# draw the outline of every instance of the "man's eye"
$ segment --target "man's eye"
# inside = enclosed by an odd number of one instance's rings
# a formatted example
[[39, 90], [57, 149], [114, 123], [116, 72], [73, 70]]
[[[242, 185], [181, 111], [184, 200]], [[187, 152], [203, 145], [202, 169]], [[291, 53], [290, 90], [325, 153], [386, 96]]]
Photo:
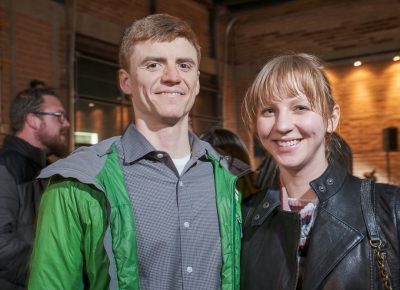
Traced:
[[192, 68], [192, 65], [191, 65], [187, 63], [180, 63], [179, 65], [178, 63], [178, 68], [183, 71], [187, 72], [188, 71]]
[[161, 66], [161, 64], [157, 63], [150, 63], [146, 65], [146, 69], [151, 70], [149, 71], [153, 71], [159, 69]]

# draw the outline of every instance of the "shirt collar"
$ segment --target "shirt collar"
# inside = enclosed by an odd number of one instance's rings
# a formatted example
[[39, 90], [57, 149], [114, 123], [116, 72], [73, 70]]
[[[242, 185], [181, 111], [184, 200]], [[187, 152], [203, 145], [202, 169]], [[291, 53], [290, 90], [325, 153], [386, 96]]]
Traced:
[[[123, 151], [123, 159], [124, 163], [132, 163], [154, 152], [158, 152], [153, 146], [137, 129], [135, 125], [131, 123], [124, 133], [121, 139], [121, 143]], [[189, 141], [191, 148], [191, 152], [192, 158], [198, 159], [206, 154], [206, 150], [205, 146], [201, 140], [193, 133], [189, 132]]]

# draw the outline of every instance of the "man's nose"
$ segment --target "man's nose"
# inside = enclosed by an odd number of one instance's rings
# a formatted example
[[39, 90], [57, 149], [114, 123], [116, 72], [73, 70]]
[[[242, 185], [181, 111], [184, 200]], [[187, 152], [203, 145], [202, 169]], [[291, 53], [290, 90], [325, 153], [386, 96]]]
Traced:
[[180, 82], [181, 80], [181, 76], [179, 71], [175, 65], [169, 65], [167, 66], [166, 66], [163, 72], [162, 78], [162, 82], [167, 83], [171, 83], [175, 84]]
[[63, 127], [65, 128], [69, 128], [70, 126], [70, 124], [68, 120], [67, 119], [66, 117], [64, 121], [62, 124]]

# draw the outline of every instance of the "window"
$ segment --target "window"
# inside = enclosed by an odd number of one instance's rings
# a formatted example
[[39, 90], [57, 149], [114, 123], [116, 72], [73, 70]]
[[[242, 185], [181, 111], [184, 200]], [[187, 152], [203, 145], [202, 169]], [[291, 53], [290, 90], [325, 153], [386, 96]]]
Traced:
[[88, 140], [97, 140], [94, 138], [85, 138], [81, 136], [97, 134], [98, 141], [114, 136], [122, 134], [123, 130], [127, 127], [131, 119], [132, 111], [129, 99], [120, 92], [117, 86], [117, 79], [116, 75], [118, 67], [115, 63], [110, 62], [80, 53], [77, 53], [76, 64], [76, 83], [75, 114], [75, 136], [77, 146], [89, 144]]
[[190, 116], [193, 131], [197, 134], [201, 134], [202, 133], [211, 127], [219, 126], [222, 127], [222, 111], [221, 102], [218, 96], [218, 92], [217, 79], [215, 76], [202, 72], [200, 74], [200, 90], [199, 94], [196, 98], [195, 104], [191, 111]]

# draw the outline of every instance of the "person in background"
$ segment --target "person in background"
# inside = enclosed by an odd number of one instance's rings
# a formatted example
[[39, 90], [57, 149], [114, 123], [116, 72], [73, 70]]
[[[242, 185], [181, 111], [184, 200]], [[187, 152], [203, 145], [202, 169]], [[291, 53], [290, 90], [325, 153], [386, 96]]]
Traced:
[[237, 188], [242, 194], [243, 201], [250, 195], [258, 191], [258, 189], [255, 185], [255, 175], [251, 168], [248, 151], [242, 140], [233, 132], [223, 128], [212, 127], [201, 135], [200, 139], [209, 143], [213, 146], [213, 148], [227, 160], [230, 172], [239, 177], [236, 186]]
[[26, 289], [28, 263], [34, 237], [34, 228], [40, 199], [44, 183], [35, 180], [39, 173], [46, 165], [46, 155], [63, 152], [66, 147], [67, 139], [67, 131], [69, 124], [65, 116], [65, 110], [59, 99], [52, 90], [45, 88], [29, 88], [17, 94], [11, 103], [10, 116], [10, 123], [13, 134], [5, 137], [2, 149], [0, 151], [0, 285], [1, 290], [16, 289]]
[[50, 183], [42, 199], [39, 213], [38, 228], [32, 259], [29, 289], [139, 289], [143, 290], [166, 289], [239, 289], [241, 200], [240, 193], [234, 190], [236, 178], [228, 171], [216, 151], [189, 131], [189, 113], [199, 92], [199, 77], [200, 49], [196, 35], [186, 22], [178, 18], [164, 14], [154, 14], [138, 20], [125, 30], [120, 49], [119, 85], [124, 93], [131, 96], [134, 113], [134, 121], [121, 136], [105, 140], [94, 146], [79, 149], [66, 158], [51, 165], [40, 176], [46, 178], [51, 177]]
[[270, 188], [253, 196], [243, 207], [243, 231], [241, 265], [241, 290], [260, 289], [316, 289], [333, 290], [356, 289], [400, 289], [400, 188], [386, 184], [373, 183], [369, 180], [362, 180], [350, 174], [344, 167], [328, 161], [327, 150], [328, 141], [338, 124], [340, 116], [339, 106], [335, 102], [328, 82], [318, 57], [302, 53], [278, 56], [268, 61], [247, 92], [244, 103], [246, 118], [250, 128], [254, 128], [264, 148], [271, 154], [279, 169], [279, 186], [277, 190]]

